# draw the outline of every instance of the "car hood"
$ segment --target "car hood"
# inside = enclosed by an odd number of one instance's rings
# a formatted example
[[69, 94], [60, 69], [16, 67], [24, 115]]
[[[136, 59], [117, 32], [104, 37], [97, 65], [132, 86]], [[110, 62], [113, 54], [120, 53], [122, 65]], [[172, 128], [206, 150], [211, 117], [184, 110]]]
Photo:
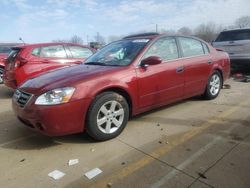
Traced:
[[96, 78], [103, 75], [113, 71], [121, 69], [123, 67], [108, 66], [92, 65], [88, 65], [80, 64], [82, 65], [77, 65], [57, 70], [51, 71], [34, 78], [28, 80], [23, 84], [20, 87], [21, 90], [34, 94], [39, 94], [45, 91], [52, 89], [63, 87], [67, 87], [76, 85], [76, 84], [81, 82], [81, 83], [90, 79]]

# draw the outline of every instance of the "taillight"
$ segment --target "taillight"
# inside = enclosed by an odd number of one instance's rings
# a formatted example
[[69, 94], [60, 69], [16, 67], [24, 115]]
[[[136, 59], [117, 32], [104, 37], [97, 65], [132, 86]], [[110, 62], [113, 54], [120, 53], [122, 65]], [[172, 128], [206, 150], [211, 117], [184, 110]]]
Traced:
[[28, 60], [22, 57], [20, 57], [16, 60], [15, 67], [20, 67], [27, 63], [28, 61]]

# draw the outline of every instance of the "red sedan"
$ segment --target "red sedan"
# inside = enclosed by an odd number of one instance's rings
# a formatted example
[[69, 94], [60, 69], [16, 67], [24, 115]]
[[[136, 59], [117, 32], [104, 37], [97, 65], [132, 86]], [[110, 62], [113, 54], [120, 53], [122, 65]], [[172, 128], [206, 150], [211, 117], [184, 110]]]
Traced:
[[74, 65], [79, 64], [94, 53], [95, 50], [86, 46], [76, 44], [66, 43], [43, 43], [41, 44], [33, 44], [16, 47], [12, 48], [12, 50], [8, 58], [5, 62], [4, 82], [6, 86], [10, 87], [15, 89], [27, 80], [31, 78], [35, 77], [48, 71], [56, 69]]
[[217, 97], [224, 82], [229, 76], [230, 72], [230, 64], [228, 55], [224, 52], [218, 51], [205, 42], [199, 39], [190, 37], [160, 35], [155, 33], [128, 36], [121, 40], [111, 43], [86, 60], [84, 64], [71, 67], [47, 73], [36, 78], [28, 80], [16, 90], [13, 99], [13, 108], [15, 113], [22, 122], [31, 128], [47, 135], [63, 135], [81, 132], [85, 131], [95, 139], [100, 140], [105, 140], [113, 138], [120, 134], [125, 127], [129, 117], [173, 102], [198, 95], [202, 95], [207, 99], [213, 99]]

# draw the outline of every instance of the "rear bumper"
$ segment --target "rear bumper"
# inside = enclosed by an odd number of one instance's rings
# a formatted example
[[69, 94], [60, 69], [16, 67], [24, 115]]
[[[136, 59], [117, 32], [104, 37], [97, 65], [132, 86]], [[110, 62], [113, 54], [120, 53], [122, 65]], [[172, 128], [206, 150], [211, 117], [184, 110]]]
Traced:
[[42, 106], [31, 104], [35, 102], [31, 100], [23, 109], [14, 101], [12, 101], [12, 107], [14, 112], [20, 121], [26, 125], [33, 130], [34, 130], [48, 136], [60, 136], [65, 135], [82, 132], [84, 131], [85, 123], [85, 117], [89, 103], [90, 103], [90, 99], [85, 99], [71, 102], [64, 104], [58, 105]]

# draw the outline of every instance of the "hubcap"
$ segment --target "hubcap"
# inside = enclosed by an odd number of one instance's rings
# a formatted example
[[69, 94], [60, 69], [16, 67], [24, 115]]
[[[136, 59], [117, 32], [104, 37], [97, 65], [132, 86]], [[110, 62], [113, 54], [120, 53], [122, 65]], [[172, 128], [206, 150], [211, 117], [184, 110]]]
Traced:
[[103, 104], [98, 112], [97, 117], [97, 125], [100, 131], [101, 131], [106, 134], [110, 134], [116, 132], [122, 124], [124, 119], [124, 110], [122, 106], [119, 102], [115, 101], [109, 101], [104, 104]]
[[3, 83], [3, 69], [0, 68], [0, 84]]
[[209, 85], [210, 87], [210, 92], [213, 96], [217, 95], [220, 89], [221, 81], [220, 82], [220, 77], [216, 74], [214, 74], [211, 78]]

